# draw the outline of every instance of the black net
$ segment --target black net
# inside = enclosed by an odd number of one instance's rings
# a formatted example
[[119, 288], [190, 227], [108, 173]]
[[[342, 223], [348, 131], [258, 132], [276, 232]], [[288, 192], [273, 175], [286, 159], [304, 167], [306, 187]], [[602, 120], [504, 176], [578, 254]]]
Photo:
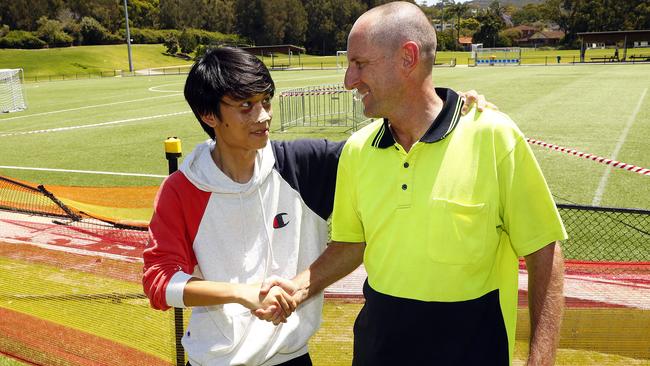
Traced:
[[[146, 239], [146, 226], [124, 224], [120, 220], [92, 215], [62, 202], [44, 187], [0, 177], [0, 353], [40, 365], [183, 365], [183, 352], [177, 352], [176, 336], [182, 333], [183, 324], [173, 311], [163, 312], [152, 310], [141, 289], [142, 253]], [[562, 244], [566, 259], [565, 294], [566, 307], [556, 365], [633, 365], [650, 363], [650, 217], [650, 211], [561, 205], [559, 209], [570, 238]], [[315, 365], [347, 365], [351, 364], [354, 320], [362, 305], [361, 287], [366, 272], [361, 268], [327, 290], [322, 327], [310, 341], [309, 347]], [[520, 302], [514, 364], [524, 363], [527, 353], [529, 328], [527, 304], [527, 274], [522, 261], [520, 276]], [[190, 313], [186, 309], [184, 318], [186, 323]]]
[[594, 207], [571, 205], [558, 205], [559, 210], [570, 238], [563, 243], [564, 254], [567, 259], [572, 259], [588, 261], [650, 262], [650, 211], [631, 209]]

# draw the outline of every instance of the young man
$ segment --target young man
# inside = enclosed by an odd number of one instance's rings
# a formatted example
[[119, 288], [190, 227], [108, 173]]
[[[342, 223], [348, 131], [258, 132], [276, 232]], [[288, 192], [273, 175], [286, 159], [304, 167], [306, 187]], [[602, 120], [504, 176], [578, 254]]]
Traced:
[[[354, 366], [424, 365], [510, 365], [514, 347], [518, 287], [518, 257], [525, 257], [528, 273], [531, 326], [529, 365], [553, 365], [563, 307], [563, 261], [558, 241], [566, 238], [565, 231], [543, 176], [525, 139], [517, 127], [506, 115], [489, 109], [481, 113], [475, 110], [462, 117], [459, 112], [463, 103], [451, 89], [434, 88], [432, 74], [436, 45], [435, 30], [417, 5], [404, 2], [393, 2], [370, 9], [355, 22], [348, 39], [348, 66], [344, 85], [361, 93], [365, 116], [385, 119], [373, 123], [357, 132], [347, 141], [340, 158], [332, 224], [332, 242], [314, 265], [294, 279], [297, 290], [293, 296], [299, 302], [310, 297], [357, 267], [363, 260], [368, 276], [364, 288], [365, 304], [354, 325]], [[263, 318], [269, 314], [259, 309], [255, 314]]]
[[[200, 145], [186, 158], [178, 171], [165, 180], [156, 198], [154, 215], [150, 224], [150, 242], [144, 253], [144, 289], [153, 307], [159, 309], [193, 307], [190, 323], [182, 341], [191, 365], [312, 365], [307, 350], [308, 339], [320, 326], [323, 297], [322, 293], [303, 303], [293, 316], [289, 316], [297, 304], [281, 287], [275, 287], [267, 294], [260, 296], [260, 283], [271, 278], [290, 278], [308, 267], [324, 250], [328, 235], [327, 219], [332, 211], [337, 165], [343, 143], [323, 140], [269, 141], [269, 130], [272, 117], [271, 102], [275, 87], [267, 68], [254, 56], [242, 50], [224, 47], [210, 51], [191, 68], [185, 87], [185, 97], [210, 140]], [[253, 317], [250, 310], [268, 309], [275, 325]]]
[[342, 143], [323, 140], [303, 140], [291, 142], [269, 142], [269, 130], [272, 116], [271, 103], [275, 87], [268, 70], [256, 57], [240, 49], [220, 48], [209, 52], [190, 70], [185, 87], [185, 96], [194, 113], [211, 140], [198, 146], [184, 161], [179, 170], [163, 183], [156, 199], [154, 215], [150, 225], [150, 243], [144, 253], [144, 288], [154, 308], [194, 307], [188, 328], [182, 341], [191, 365], [311, 365], [306, 342], [320, 325], [323, 296], [317, 296], [278, 326], [254, 318], [249, 310], [272, 306], [283, 309], [286, 317], [295, 307], [289, 296], [278, 286], [266, 297], [259, 297], [259, 284], [269, 276], [292, 277], [305, 268], [324, 250], [328, 233], [327, 220], [332, 208], [337, 163]]

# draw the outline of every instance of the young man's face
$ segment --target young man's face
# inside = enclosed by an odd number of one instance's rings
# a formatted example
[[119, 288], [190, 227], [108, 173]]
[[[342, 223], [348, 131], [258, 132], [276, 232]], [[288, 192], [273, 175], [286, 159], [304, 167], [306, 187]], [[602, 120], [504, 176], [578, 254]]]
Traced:
[[272, 117], [271, 100], [271, 96], [267, 94], [260, 94], [241, 100], [237, 100], [225, 95], [220, 102], [221, 119], [214, 116], [214, 127], [218, 144], [222, 144], [235, 148], [247, 150], [257, 150], [265, 147], [268, 142], [269, 136], [269, 131]]

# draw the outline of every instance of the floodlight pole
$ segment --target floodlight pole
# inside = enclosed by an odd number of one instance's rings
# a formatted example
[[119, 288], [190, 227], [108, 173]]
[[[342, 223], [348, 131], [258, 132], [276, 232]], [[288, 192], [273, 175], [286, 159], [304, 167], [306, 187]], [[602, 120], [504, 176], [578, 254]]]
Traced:
[[[185, 356], [184, 349], [181, 343], [181, 340], [184, 332], [183, 328], [184, 324], [183, 317], [183, 309], [179, 308], [174, 308], [174, 330], [175, 338], [176, 360], [176, 366], [185, 366]], [[181, 140], [176, 137], [168, 137], [164, 142], [166, 160], [168, 160], [168, 170], [170, 175], [178, 169], [178, 158], [182, 156]]]
[[127, 48], [128, 52], [129, 70], [131, 72], [133, 72], [132, 56], [131, 51], [131, 43], [130, 32], [128, 15], [128, 11], [127, 0], [124, 0], [125, 18], [126, 28]]

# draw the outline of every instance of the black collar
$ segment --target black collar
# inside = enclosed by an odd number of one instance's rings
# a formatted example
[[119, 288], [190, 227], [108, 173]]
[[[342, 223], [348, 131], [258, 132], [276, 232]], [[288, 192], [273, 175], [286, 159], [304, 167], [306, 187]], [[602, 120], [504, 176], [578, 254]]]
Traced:
[[[457, 93], [450, 89], [444, 88], [436, 88], [436, 93], [444, 102], [442, 110], [433, 122], [427, 131], [422, 137], [420, 141], [427, 143], [434, 143], [440, 141], [449, 135], [455, 128], [461, 116], [461, 109], [464, 103]], [[379, 148], [387, 148], [395, 145], [395, 140], [389, 127], [389, 123], [388, 119], [384, 118], [383, 124], [373, 140], [372, 145]]]

